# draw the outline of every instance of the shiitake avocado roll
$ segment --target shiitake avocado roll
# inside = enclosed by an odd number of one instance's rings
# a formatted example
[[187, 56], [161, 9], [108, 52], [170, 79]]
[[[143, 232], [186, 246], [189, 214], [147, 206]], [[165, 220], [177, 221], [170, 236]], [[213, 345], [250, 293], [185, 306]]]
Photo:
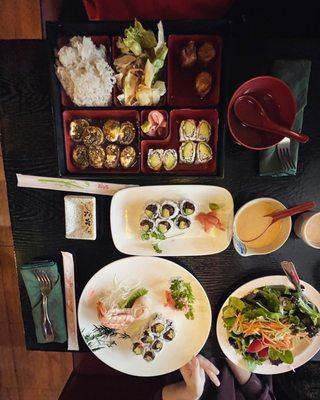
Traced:
[[173, 219], [178, 215], [179, 211], [179, 209], [176, 203], [168, 200], [168, 201], [163, 202], [160, 209], [160, 217], [164, 218], [165, 219]]
[[143, 233], [149, 233], [153, 231], [155, 227], [155, 222], [150, 219], [147, 218], [143, 218], [140, 222], [140, 228]]
[[145, 331], [144, 330], [143, 335], [140, 340], [141, 340], [142, 343], [148, 344], [152, 344], [154, 340], [154, 339], [152, 335], [149, 331]]
[[180, 204], [180, 210], [182, 214], [182, 215], [187, 216], [193, 215], [195, 212], [195, 204], [192, 202], [188, 200], [183, 200]]
[[144, 351], [144, 346], [143, 344], [139, 342], [134, 342], [136, 343], [133, 343], [132, 351], [137, 355], [142, 355]]
[[151, 350], [147, 350], [144, 355], [143, 357], [145, 361], [149, 362], [153, 361], [155, 357], [155, 353]]
[[165, 324], [161, 322], [155, 322], [155, 323], [151, 325], [151, 331], [156, 334], [159, 335], [163, 332], [165, 328]]
[[165, 333], [164, 331], [163, 338], [164, 340], [168, 341], [172, 341], [175, 337], [175, 330], [173, 328], [169, 328]]
[[145, 214], [148, 218], [153, 219], [157, 218], [159, 216], [160, 208], [160, 204], [155, 202], [153, 202], [146, 205], [144, 211]]
[[159, 232], [163, 234], [167, 233], [172, 227], [173, 225], [172, 220], [164, 219], [159, 219], [156, 223], [156, 227]]
[[191, 226], [191, 222], [189, 218], [188, 218], [184, 216], [180, 215], [176, 218], [175, 223], [175, 224], [178, 229], [183, 230], [189, 228]]
[[163, 343], [160, 339], [156, 339], [152, 345], [153, 346], [151, 346], [153, 350], [157, 352], [161, 351], [163, 347]]

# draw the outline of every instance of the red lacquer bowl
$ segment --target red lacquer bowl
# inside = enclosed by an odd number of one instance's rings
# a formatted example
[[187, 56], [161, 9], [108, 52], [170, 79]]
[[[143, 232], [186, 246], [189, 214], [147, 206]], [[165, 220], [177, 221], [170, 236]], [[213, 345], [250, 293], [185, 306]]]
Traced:
[[276, 134], [266, 132], [245, 126], [236, 116], [233, 109], [235, 100], [240, 96], [245, 94], [249, 94], [257, 99], [261, 104], [270, 118], [275, 122], [287, 128], [291, 129], [295, 119], [296, 113], [296, 100], [291, 90], [286, 83], [277, 78], [269, 76], [261, 76], [252, 79], [244, 83], [236, 90], [231, 99], [228, 108], [228, 113], [227, 117], [229, 129], [231, 134], [237, 143], [252, 150], [263, 150], [272, 147], [281, 141], [283, 137]]

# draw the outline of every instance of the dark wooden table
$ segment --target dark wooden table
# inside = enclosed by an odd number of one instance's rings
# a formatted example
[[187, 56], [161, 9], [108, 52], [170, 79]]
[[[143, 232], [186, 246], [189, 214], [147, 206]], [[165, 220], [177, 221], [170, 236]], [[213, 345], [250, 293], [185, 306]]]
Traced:
[[[99, 269], [110, 262], [124, 256], [115, 249], [111, 236], [109, 222], [109, 210], [110, 198], [97, 196], [99, 223], [97, 240], [93, 242], [71, 241], [65, 239], [63, 197], [68, 193], [22, 188], [16, 188], [16, 173], [49, 176], [57, 176], [57, 164], [50, 101], [48, 67], [46, 43], [42, 41], [5, 41], [0, 44], [0, 105], [2, 142], [17, 266], [34, 258], [57, 257], [61, 249], [74, 252], [76, 263], [76, 280], [78, 297], [89, 278]], [[224, 179], [205, 177], [182, 178], [164, 177], [157, 183], [174, 184], [182, 183], [218, 185], [228, 189], [233, 195], [236, 210], [246, 201], [263, 196], [274, 197], [289, 206], [308, 200], [316, 200], [320, 206], [320, 142], [319, 138], [320, 120], [320, 40], [316, 38], [288, 38], [284, 39], [269, 37], [257, 40], [251, 35], [234, 39], [230, 78], [230, 93], [242, 82], [251, 77], [267, 73], [273, 60], [277, 58], [308, 58], [312, 60], [312, 69], [307, 106], [304, 119], [304, 131], [311, 135], [310, 143], [300, 147], [298, 173], [296, 177], [271, 178], [258, 176], [258, 155], [234, 144], [227, 133], [226, 162], [226, 173]], [[247, 280], [254, 274], [280, 274], [279, 262], [284, 259], [293, 259], [302, 278], [320, 290], [320, 251], [307, 246], [292, 233], [286, 244], [272, 255], [243, 258], [236, 253], [231, 244], [223, 253], [202, 257], [178, 257], [173, 260], [190, 270], [200, 281], [208, 294], [213, 310], [217, 310], [222, 297], [241, 280]], [[20, 281], [21, 298], [26, 337], [26, 348], [40, 350], [66, 350], [66, 344], [40, 345], [36, 342], [29, 303], [23, 286]], [[215, 323], [205, 349], [217, 353], [219, 348], [215, 336]], [[131, 178], [131, 182], [145, 184], [144, 180]], [[83, 342], [80, 348], [85, 349]]]

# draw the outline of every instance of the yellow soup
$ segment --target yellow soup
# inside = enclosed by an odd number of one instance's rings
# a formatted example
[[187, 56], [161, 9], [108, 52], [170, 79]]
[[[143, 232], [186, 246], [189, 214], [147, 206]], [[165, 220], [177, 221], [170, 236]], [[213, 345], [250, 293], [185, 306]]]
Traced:
[[276, 239], [280, 232], [282, 221], [278, 221], [271, 225], [262, 236], [252, 241], [251, 240], [259, 236], [270, 225], [272, 218], [265, 216], [279, 210], [279, 205], [266, 201], [260, 201], [245, 208], [238, 216], [236, 224], [236, 228], [238, 236], [243, 242], [250, 241], [245, 245], [249, 248], [257, 249], [268, 246]]

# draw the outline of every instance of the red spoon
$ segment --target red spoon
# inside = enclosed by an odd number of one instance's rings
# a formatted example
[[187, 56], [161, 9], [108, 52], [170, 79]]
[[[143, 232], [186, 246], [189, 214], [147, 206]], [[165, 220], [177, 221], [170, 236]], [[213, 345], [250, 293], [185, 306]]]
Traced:
[[241, 239], [241, 241], [246, 243], [251, 242], [261, 237], [269, 228], [269, 227], [277, 221], [281, 219], [307, 211], [314, 208], [317, 204], [313, 201], [302, 203], [301, 204], [291, 208], [279, 211], [274, 212], [270, 214], [263, 216], [263, 218], [269, 218], [266, 222], [266, 227], [261, 234], [260, 233], [257, 237], [247, 240], [245, 240]]
[[276, 123], [269, 118], [261, 104], [253, 97], [249, 95], [242, 95], [237, 98], [234, 104], [234, 111], [238, 119], [244, 124], [253, 128], [272, 133], [278, 134], [284, 137], [288, 137], [298, 142], [302, 143], [306, 143], [310, 138], [306, 135], [297, 133]]

